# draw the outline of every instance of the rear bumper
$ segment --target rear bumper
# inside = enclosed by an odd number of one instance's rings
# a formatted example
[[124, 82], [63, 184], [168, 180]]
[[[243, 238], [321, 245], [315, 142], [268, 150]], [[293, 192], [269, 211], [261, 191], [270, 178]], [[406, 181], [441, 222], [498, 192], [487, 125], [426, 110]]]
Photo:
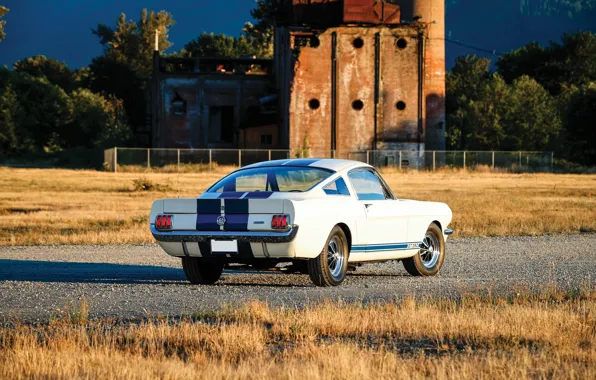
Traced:
[[288, 231], [280, 232], [241, 231], [158, 231], [152, 223], [150, 227], [153, 237], [160, 242], [204, 242], [212, 240], [238, 240], [239, 242], [260, 243], [287, 243], [293, 241], [297, 235], [298, 229], [297, 225], [292, 226]]

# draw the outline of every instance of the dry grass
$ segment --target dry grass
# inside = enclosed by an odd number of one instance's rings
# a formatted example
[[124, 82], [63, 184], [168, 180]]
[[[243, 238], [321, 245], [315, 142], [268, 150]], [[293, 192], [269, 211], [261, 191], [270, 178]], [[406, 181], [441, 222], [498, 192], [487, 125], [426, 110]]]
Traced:
[[[148, 229], [148, 213], [153, 200], [165, 197], [196, 197], [210, 185], [231, 169], [219, 167], [216, 171], [193, 174], [159, 173], [115, 173], [50, 169], [18, 169], [0, 168], [0, 245], [103, 244], [148, 243], [153, 241]], [[471, 173], [461, 171], [423, 172], [388, 172], [384, 176], [398, 197], [447, 202], [454, 212], [453, 228], [458, 236], [540, 235], [554, 233], [596, 232], [596, 175], [578, 175]]]
[[549, 292], [539, 295], [527, 293], [500, 298], [470, 293], [456, 299], [424, 300], [405, 299], [383, 304], [328, 302], [304, 308], [273, 308], [262, 302], [251, 302], [239, 307], [228, 306], [219, 311], [177, 319], [158, 317], [138, 322], [58, 320], [46, 325], [22, 325], [0, 328], [0, 378], [153, 378], [260, 379], [264, 378], [295, 379], [363, 379], [426, 378], [449, 379], [470, 378], [485, 379], [570, 378], [587, 379], [596, 377], [596, 291], [592, 288], [584, 288], [568, 294]]

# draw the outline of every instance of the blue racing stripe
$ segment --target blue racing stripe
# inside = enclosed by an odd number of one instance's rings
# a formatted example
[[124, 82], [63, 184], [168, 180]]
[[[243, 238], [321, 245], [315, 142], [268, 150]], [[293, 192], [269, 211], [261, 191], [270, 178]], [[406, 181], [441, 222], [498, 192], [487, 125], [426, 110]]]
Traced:
[[267, 199], [274, 193], [272, 192], [264, 192], [258, 191], [260, 192], [253, 192], [247, 193], [247, 195], [242, 199]]
[[221, 214], [221, 201], [218, 199], [197, 199], [197, 214]]
[[245, 193], [246, 192], [222, 192], [218, 197], [218, 199], [238, 199], [242, 197]]
[[320, 159], [293, 159], [295, 160], [291, 160], [288, 162], [283, 164], [283, 165], [292, 166], [308, 166], [318, 161], [320, 161]]
[[224, 226], [225, 231], [248, 231], [248, 224], [249, 214], [233, 214], [231, 215], [226, 215], [226, 222]]
[[248, 199], [228, 199], [224, 201], [225, 209], [225, 214], [249, 214], [249, 203]]
[[197, 216], [196, 229], [200, 231], [219, 231], [220, 227], [217, 223], [217, 218], [221, 216], [219, 212], [218, 214], [198, 214]]
[[366, 252], [384, 251], [401, 250], [412, 249], [416, 248], [408, 248], [409, 244], [417, 244], [419, 247], [420, 243], [418, 242], [413, 243], [405, 243], [383, 244], [357, 245], [352, 246], [352, 251], [357, 252], [361, 252], [368, 251]]

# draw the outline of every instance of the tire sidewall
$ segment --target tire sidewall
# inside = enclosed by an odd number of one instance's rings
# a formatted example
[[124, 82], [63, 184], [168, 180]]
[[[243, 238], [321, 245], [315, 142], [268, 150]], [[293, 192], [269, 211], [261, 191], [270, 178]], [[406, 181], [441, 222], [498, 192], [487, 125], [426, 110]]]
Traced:
[[443, 264], [445, 256], [445, 240], [441, 229], [434, 223], [432, 223], [427, 230], [425, 234], [431, 232], [436, 235], [438, 241], [440, 246], [440, 256], [436, 264], [432, 268], [428, 268], [423, 265], [422, 260], [419, 253], [418, 253], [413, 257], [413, 261], [420, 275], [425, 276], [433, 276], [437, 274], [440, 270]]
[[[344, 280], [346, 276], [348, 265], [349, 254], [348, 249], [348, 244], [347, 239], [343, 230], [339, 227], [335, 226], [332, 230], [327, 240], [326, 241], [325, 246], [321, 254], [320, 264], [329, 283], [334, 286], [340, 285]], [[344, 259], [341, 272], [341, 279], [336, 279], [332, 276], [331, 271], [327, 263], [328, 255], [328, 247], [330, 242], [334, 236], [338, 236], [341, 241], [343, 248], [342, 252], [344, 256]]]

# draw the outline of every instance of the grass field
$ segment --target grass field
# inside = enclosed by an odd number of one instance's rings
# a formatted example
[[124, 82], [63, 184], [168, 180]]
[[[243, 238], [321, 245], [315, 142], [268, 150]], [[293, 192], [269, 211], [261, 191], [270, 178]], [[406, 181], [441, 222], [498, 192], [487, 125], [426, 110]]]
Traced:
[[86, 321], [85, 305], [78, 306], [47, 324], [0, 327], [0, 378], [61, 378], [264, 379], [415, 379], [419, 378], [450, 379], [470, 378], [479, 379], [588, 379], [596, 377], [596, 291], [585, 287], [565, 294], [543, 289], [539, 294], [522, 291], [500, 298], [491, 296], [489, 292], [464, 293], [461, 297], [441, 300], [416, 300], [407, 298], [383, 304], [329, 302], [304, 308], [273, 308], [262, 302], [250, 302], [240, 307], [225, 307], [220, 311], [179, 318], [152, 317], [138, 322], [106, 321]]
[[[0, 245], [106, 244], [133, 243], [148, 243], [153, 241], [148, 229], [148, 214], [153, 200], [166, 197], [195, 197], [231, 169], [220, 168], [216, 171], [192, 174], [140, 173], [115, 173], [50, 169], [18, 169], [0, 168]], [[453, 209], [454, 217], [451, 226], [459, 237], [474, 236], [536, 235], [566, 233], [596, 232], [596, 175], [509, 174], [453, 172], [385, 172], [384, 176], [398, 197], [446, 202]]]

